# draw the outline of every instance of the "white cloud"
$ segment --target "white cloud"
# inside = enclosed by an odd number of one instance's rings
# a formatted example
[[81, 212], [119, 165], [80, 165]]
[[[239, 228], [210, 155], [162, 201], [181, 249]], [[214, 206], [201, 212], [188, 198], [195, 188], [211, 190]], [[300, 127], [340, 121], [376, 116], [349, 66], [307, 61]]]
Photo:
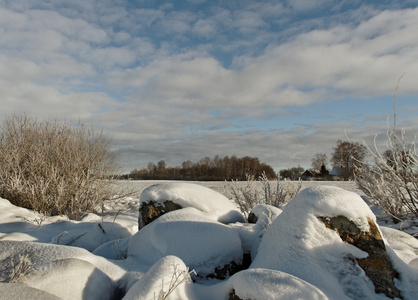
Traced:
[[[220, 2], [195, 3], [191, 6], [206, 5], [206, 10], [175, 10], [173, 5], [139, 9], [123, 6], [123, 2], [82, 0], [77, 2], [43, 2], [39, 4], [29, 1], [0, 2], [0, 92], [2, 96], [2, 115], [26, 110], [35, 116], [51, 116], [92, 122], [114, 136], [116, 145], [126, 154], [137, 154], [143, 161], [165, 159], [170, 163], [181, 163], [186, 156], [193, 160], [217, 154], [255, 155], [275, 166], [289, 167], [310, 159], [310, 155], [334, 144], [337, 138], [344, 138], [344, 128], [351, 128], [353, 137], [358, 140], [375, 131], [368, 119], [362, 126], [336, 119], [335, 124], [298, 124], [285, 114], [293, 108], [311, 107], [325, 101], [354, 97], [366, 99], [385, 95], [391, 97], [398, 78], [406, 71], [398, 92], [407, 95], [417, 94], [418, 62], [418, 9], [407, 9], [378, 11], [367, 6], [342, 14], [291, 23], [293, 14], [321, 9], [329, 1], [304, 1], [272, 2], [246, 1], [225, 5]], [[277, 130], [257, 126], [257, 121], [276, 116]], [[409, 128], [417, 128], [413, 122], [406, 122]], [[285, 119], [289, 124], [282, 125], [280, 119]]]

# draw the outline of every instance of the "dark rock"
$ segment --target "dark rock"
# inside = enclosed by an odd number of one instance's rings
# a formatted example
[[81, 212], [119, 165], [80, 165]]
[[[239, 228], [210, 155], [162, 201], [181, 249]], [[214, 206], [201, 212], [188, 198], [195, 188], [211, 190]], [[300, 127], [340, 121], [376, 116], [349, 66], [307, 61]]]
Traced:
[[248, 223], [255, 224], [257, 223], [258, 219], [258, 218], [252, 211], [248, 216]]
[[206, 278], [212, 278], [222, 280], [224, 280], [229, 277], [240, 271], [248, 269], [251, 264], [251, 254], [247, 253], [243, 253], [243, 259], [241, 264], [239, 264], [233, 261], [230, 263], [222, 267], [216, 267], [214, 273], [207, 275]]
[[181, 206], [169, 200], [163, 202], [164, 206], [160, 203], [156, 203], [153, 201], [151, 201], [147, 203], [142, 203], [139, 209], [139, 213], [138, 228], [139, 230], [159, 217], [164, 214], [171, 211], [172, 211], [183, 208]]
[[364, 271], [373, 283], [375, 288], [375, 293], [383, 293], [388, 297], [393, 299], [396, 298], [403, 299], [401, 293], [395, 285], [394, 278], [398, 278], [399, 276], [398, 272], [394, 269], [390, 260], [387, 254], [384, 242], [376, 225], [373, 221], [367, 218], [370, 230], [368, 232], [362, 231], [358, 228], [356, 224], [344, 216], [337, 216], [332, 218], [326, 217], [318, 217], [327, 227], [333, 230], [336, 230], [343, 241], [352, 245], [369, 254], [367, 258], [360, 258], [356, 259], [357, 263]]
[[244, 300], [240, 298], [235, 294], [235, 290], [233, 289], [229, 295], [229, 296], [228, 300]]

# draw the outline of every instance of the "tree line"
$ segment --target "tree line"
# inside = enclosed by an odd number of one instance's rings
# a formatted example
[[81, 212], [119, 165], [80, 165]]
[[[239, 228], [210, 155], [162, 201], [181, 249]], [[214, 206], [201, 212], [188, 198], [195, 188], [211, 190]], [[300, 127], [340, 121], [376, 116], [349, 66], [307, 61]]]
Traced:
[[202, 181], [247, 180], [247, 176], [252, 176], [257, 179], [265, 172], [268, 179], [276, 179], [279, 174], [280, 179], [297, 180], [301, 179], [306, 180], [304, 175], [313, 175], [308, 180], [354, 180], [356, 176], [356, 165], [363, 162], [366, 152], [366, 148], [357, 142], [344, 141], [338, 140], [329, 161], [332, 168], [331, 172], [327, 169], [328, 161], [328, 156], [324, 153], [314, 153], [312, 160], [312, 169], [306, 170], [300, 166], [280, 170], [277, 175], [272, 167], [265, 163], [261, 163], [257, 157], [253, 157], [247, 156], [239, 158], [236, 155], [221, 157], [217, 154], [213, 159], [206, 157], [197, 162], [185, 161], [180, 166], [172, 167], [167, 167], [165, 161], [161, 160], [156, 164], [149, 162], [147, 168], [135, 169], [129, 173], [121, 176], [122, 179], [146, 180], [171, 180]]
[[264, 173], [268, 179], [276, 179], [276, 174], [272, 167], [265, 163], [261, 163], [257, 157], [251, 157], [247, 156], [239, 158], [236, 155], [221, 157], [217, 154], [213, 159], [206, 157], [196, 162], [187, 161], [183, 162], [181, 166], [171, 167], [167, 167], [165, 161], [161, 160], [156, 164], [149, 162], [147, 168], [135, 169], [128, 174], [122, 176], [123, 179], [145, 180], [174, 180], [197, 181], [214, 181], [247, 180], [247, 176], [253, 176], [258, 179]]

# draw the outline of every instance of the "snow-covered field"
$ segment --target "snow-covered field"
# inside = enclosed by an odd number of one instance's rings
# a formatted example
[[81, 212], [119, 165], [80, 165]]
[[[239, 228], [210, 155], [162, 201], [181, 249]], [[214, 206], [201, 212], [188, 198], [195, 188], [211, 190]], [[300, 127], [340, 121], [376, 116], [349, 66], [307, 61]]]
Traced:
[[[341, 240], [336, 232], [325, 227], [316, 217], [345, 216], [363, 231], [369, 231], [368, 219], [374, 220], [379, 226], [391, 262], [400, 276], [394, 280], [404, 299], [418, 299], [418, 241], [410, 235], [418, 232], [415, 221], [395, 224], [375, 205], [371, 204], [353, 182], [303, 182], [302, 192], [282, 210], [267, 206], [259, 206], [253, 210], [258, 219], [255, 224], [246, 223], [235, 205], [224, 195], [228, 195], [228, 182], [196, 182], [190, 183], [151, 181], [123, 181], [118, 183], [122, 190], [134, 188], [137, 192], [132, 196], [104, 203], [101, 214], [89, 214], [74, 222], [62, 217], [46, 217], [31, 211], [13, 206], [6, 200], [0, 198], [0, 299], [213, 299], [228, 299], [231, 292], [243, 299], [388, 299], [384, 294], [376, 294], [372, 283], [365, 273], [354, 261], [366, 257], [367, 253]], [[153, 200], [159, 204], [169, 199], [182, 206], [182, 209], [167, 213], [138, 231], [139, 197], [143, 203]], [[249, 267], [223, 279], [213, 279], [213, 275], [225, 266], [241, 265], [245, 253], [250, 254], [252, 262]]]

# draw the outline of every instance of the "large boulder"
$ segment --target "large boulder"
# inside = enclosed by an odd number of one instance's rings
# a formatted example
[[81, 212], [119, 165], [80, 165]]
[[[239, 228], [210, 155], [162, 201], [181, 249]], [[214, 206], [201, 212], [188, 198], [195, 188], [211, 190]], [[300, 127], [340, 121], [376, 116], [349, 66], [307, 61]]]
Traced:
[[[418, 280], [418, 275], [409, 270], [407, 265], [400, 265], [392, 250], [387, 253], [379, 229], [376, 225], [376, 217], [361, 197], [354, 193], [335, 187], [321, 186], [302, 190], [294, 199], [287, 204], [283, 211], [269, 227], [263, 237], [256, 256], [250, 268], [263, 268], [276, 270], [291, 274], [317, 287], [331, 299], [381, 299], [383, 293], [389, 297], [395, 297], [409, 299], [403, 291], [411, 291], [411, 285]], [[383, 281], [379, 280], [379, 276], [385, 277]], [[418, 287], [412, 289], [418, 293]], [[400, 280], [396, 279], [398, 271]]]
[[167, 200], [163, 202], [156, 202], [152, 200], [148, 202], [142, 202], [139, 208], [138, 230], [142, 228], [164, 214], [171, 211], [183, 208], [181, 206], [173, 202], [174, 201]]
[[170, 255], [179, 257], [187, 266], [196, 271], [197, 275], [196, 279], [201, 279], [214, 274], [214, 277], [231, 275], [230, 272], [242, 263], [243, 253], [240, 236], [237, 230], [221, 223], [215, 221], [208, 215], [192, 207], [182, 209], [170, 212], [163, 215], [136, 233], [128, 242], [128, 256], [139, 261], [144, 264], [148, 265], [152, 265], [165, 256]]
[[182, 208], [193, 207], [213, 217], [217, 221], [225, 224], [237, 222], [245, 222], [244, 218], [234, 203], [223, 195], [209, 188], [197, 184], [187, 183], [163, 183], [150, 186], [141, 193], [140, 200], [138, 227], [140, 229], [167, 212]]
[[373, 220], [367, 218], [369, 225], [369, 231], [362, 231], [355, 223], [344, 216], [337, 216], [335, 217], [319, 217], [326, 227], [336, 231], [342, 240], [360, 249], [368, 254], [368, 256], [364, 258], [355, 258], [358, 264], [373, 283], [375, 288], [375, 293], [382, 293], [391, 298], [402, 298], [401, 292], [399, 290], [395, 285], [395, 278], [399, 280], [399, 274], [394, 268], [386, 251], [385, 245], [379, 230]]

